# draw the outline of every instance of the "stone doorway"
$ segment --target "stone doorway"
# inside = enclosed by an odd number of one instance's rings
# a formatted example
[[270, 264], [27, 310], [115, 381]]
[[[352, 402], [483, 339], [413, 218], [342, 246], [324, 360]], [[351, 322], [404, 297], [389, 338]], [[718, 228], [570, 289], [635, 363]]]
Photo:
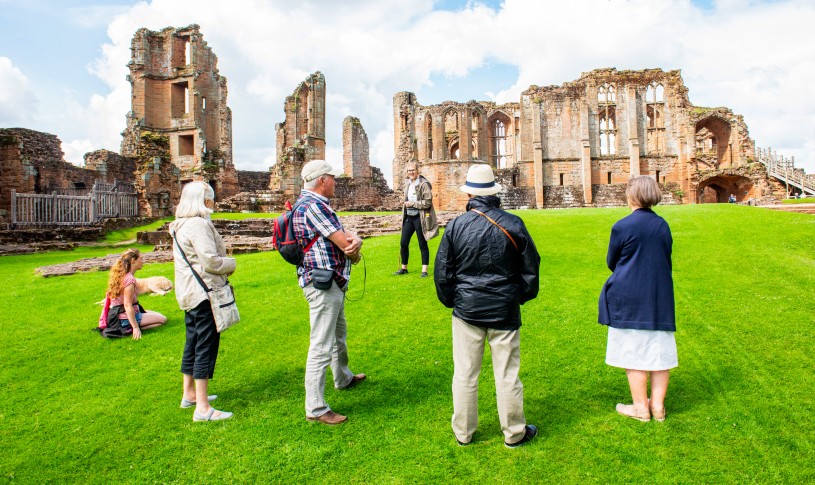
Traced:
[[731, 194], [736, 197], [736, 202], [742, 202], [747, 200], [753, 186], [753, 182], [748, 178], [743, 176], [722, 174], [707, 179], [699, 183], [697, 191], [698, 203], [727, 203]]

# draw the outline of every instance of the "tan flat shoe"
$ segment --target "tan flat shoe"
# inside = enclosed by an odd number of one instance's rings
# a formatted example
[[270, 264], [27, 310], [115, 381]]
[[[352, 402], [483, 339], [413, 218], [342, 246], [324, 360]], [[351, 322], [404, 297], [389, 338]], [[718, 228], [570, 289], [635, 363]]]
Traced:
[[651, 418], [650, 412], [647, 408], [643, 410], [638, 410], [635, 405], [626, 405], [619, 402], [616, 406], [616, 411], [620, 414], [624, 416], [644, 422], [649, 422]]
[[664, 406], [660, 409], [655, 408], [651, 405], [651, 401], [652, 400], [648, 399], [648, 406], [650, 410], [652, 416], [656, 421], [660, 422], [664, 422], [665, 418], [665, 411]]
[[665, 417], [666, 415], [664, 407], [660, 409], [651, 408], [651, 414], [654, 419], [659, 422], [663, 422], [665, 421]]

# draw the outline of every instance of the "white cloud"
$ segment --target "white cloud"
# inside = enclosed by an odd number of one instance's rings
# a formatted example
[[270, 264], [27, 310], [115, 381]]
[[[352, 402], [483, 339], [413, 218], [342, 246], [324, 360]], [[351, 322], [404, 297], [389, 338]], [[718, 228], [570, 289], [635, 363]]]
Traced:
[[14, 126], [26, 124], [37, 109], [37, 99], [30, 87], [28, 78], [6, 57], [0, 57], [0, 126]]
[[[517, 101], [521, 91], [532, 85], [560, 84], [577, 79], [580, 73], [601, 67], [681, 69], [693, 104], [726, 106], [743, 115], [757, 143], [783, 150], [811, 172], [815, 172], [815, 91], [807, 86], [815, 76], [815, 46], [810, 26], [815, 23], [815, 5], [805, 0], [783, 0], [765, 3], [748, 0], [718, 0], [712, 9], [702, 10], [687, 0], [571, 1], [505, 0], [498, 11], [470, 2], [461, 12], [433, 11], [433, 0], [407, 2], [400, 0], [334, 2], [327, 0], [298, 2], [249, 0], [156, 0], [132, 6], [111, 21], [107, 30], [110, 40], [91, 69], [111, 89], [80, 102], [67, 102], [76, 125], [66, 145], [90, 139], [96, 148], [117, 149], [129, 106], [130, 86], [125, 80], [132, 36], [140, 26], [154, 30], [197, 23], [219, 61], [219, 72], [228, 78], [229, 104], [233, 111], [234, 160], [239, 169], [266, 170], [275, 158], [274, 124], [284, 120], [283, 101], [307, 75], [318, 70], [325, 74], [327, 87], [327, 157], [341, 164], [341, 120], [349, 114], [360, 118], [371, 142], [371, 160], [390, 179], [393, 153], [392, 98], [397, 91], [427, 91], [433, 76], [448, 76], [467, 84], [467, 73], [490, 62], [517, 67], [519, 73], [509, 89], [494, 88], [497, 102]], [[0, 60], [0, 86], [5, 86], [14, 67]], [[12, 84], [25, 92], [27, 83], [21, 73]], [[0, 102], [0, 122], [8, 110]], [[35, 103], [29, 89], [27, 108]]]

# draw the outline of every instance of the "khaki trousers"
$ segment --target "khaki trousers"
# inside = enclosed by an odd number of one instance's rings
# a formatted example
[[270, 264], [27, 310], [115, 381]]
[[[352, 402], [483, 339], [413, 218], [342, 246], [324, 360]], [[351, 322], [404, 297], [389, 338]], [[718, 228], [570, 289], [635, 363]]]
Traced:
[[506, 443], [514, 443], [524, 438], [526, 422], [523, 407], [523, 386], [518, 376], [520, 365], [520, 330], [498, 330], [473, 326], [454, 316], [452, 322], [454, 372], [452, 386], [454, 412], [452, 418], [452, 427], [458, 441], [465, 443], [470, 442], [478, 424], [478, 378], [480, 373], [486, 340], [490, 346], [495, 379], [497, 403], [500, 424]]
[[335, 388], [347, 387], [354, 375], [348, 367], [348, 356], [346, 342], [347, 324], [344, 312], [344, 293], [334, 282], [329, 290], [316, 290], [310, 282], [303, 290], [304, 295], [309, 304], [310, 312], [310, 343], [305, 374], [305, 412], [307, 417], [318, 417], [331, 410], [325, 400], [324, 393], [327, 367], [331, 366]]

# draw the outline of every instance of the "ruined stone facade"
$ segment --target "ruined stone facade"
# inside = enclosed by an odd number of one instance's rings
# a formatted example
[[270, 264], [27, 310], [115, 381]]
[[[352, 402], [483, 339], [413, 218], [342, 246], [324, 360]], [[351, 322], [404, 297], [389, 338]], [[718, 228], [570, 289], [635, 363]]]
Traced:
[[309, 161], [317, 159], [325, 159], [325, 107], [326, 85], [324, 75], [318, 71], [312, 74], [297, 87], [292, 94], [285, 99], [284, 105], [285, 121], [275, 125], [276, 139], [276, 163], [272, 168], [269, 188], [273, 190], [283, 190], [287, 197], [296, 196], [302, 187], [300, 173], [303, 165]]
[[130, 183], [134, 181], [134, 162], [111, 152], [93, 152], [86, 155], [86, 168], [80, 168], [64, 160], [60, 139], [55, 135], [22, 128], [0, 129], [0, 220], [4, 220], [11, 206], [11, 190], [21, 193], [37, 193], [44, 194], [58, 192], [65, 194], [83, 194], [90, 190], [96, 181], [112, 184], [116, 181]]
[[419, 105], [413, 93], [401, 92], [394, 95], [395, 157], [393, 164], [394, 186], [401, 186], [406, 161], [419, 161], [422, 173], [435, 186], [437, 208], [453, 210], [463, 208], [467, 198], [456, 189], [465, 182], [467, 170], [472, 163], [488, 163], [494, 167], [505, 189], [506, 207], [564, 207], [625, 205], [624, 187], [631, 176], [650, 175], [662, 185], [665, 203], [697, 203], [709, 201], [711, 190], [719, 201], [733, 193], [740, 201], [778, 196], [778, 184], [761, 173], [763, 166], [753, 162], [754, 146], [742, 117], [725, 108], [702, 108], [692, 106], [679, 71], [597, 69], [561, 86], [531, 87], [522, 93], [518, 102], [499, 105], [490, 102], [446, 103], [430, 106]]
[[[191, 180], [206, 180], [213, 186], [217, 200], [238, 193], [238, 181], [232, 158], [232, 115], [227, 103], [227, 79], [219, 75], [217, 67], [217, 58], [204, 40], [197, 24], [183, 28], [166, 28], [159, 32], [139, 28], [132, 40], [129, 82], [132, 89], [132, 107], [127, 116], [127, 126], [124, 132], [121, 150], [123, 156], [138, 159], [140, 166], [152, 165], [151, 174], [157, 170], [165, 175], [159, 183], [156, 179], [137, 181], [144, 193], [153, 194], [160, 191], [159, 199], [164, 199], [167, 193], [174, 203], [181, 184]], [[166, 149], [145, 159], [144, 140], [166, 140]]]
[[[268, 172], [240, 172], [241, 192], [235, 196], [218, 204], [218, 211], [281, 211], [287, 201], [293, 204], [299, 195], [303, 185], [300, 175], [303, 165], [311, 160], [325, 159], [325, 102], [326, 84], [324, 76], [318, 71], [302, 82], [284, 102], [285, 121], [275, 126], [277, 135], [276, 162]], [[399, 196], [389, 188], [381, 171], [370, 164], [368, 137], [359, 119], [348, 116], [343, 123], [343, 161], [344, 175], [336, 178], [335, 196], [331, 205], [338, 210], [397, 210], [401, 207]], [[257, 183], [265, 178], [268, 182], [268, 189], [259, 191]]]

